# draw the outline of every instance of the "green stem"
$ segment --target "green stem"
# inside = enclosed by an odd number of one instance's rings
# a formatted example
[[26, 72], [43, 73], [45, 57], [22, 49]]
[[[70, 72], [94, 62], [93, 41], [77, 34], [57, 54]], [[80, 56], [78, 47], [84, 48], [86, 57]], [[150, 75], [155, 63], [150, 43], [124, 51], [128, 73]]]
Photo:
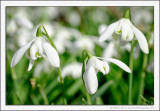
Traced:
[[49, 36], [44, 26], [42, 26], [45, 32], [46, 33], [43, 32], [41, 33], [47, 37], [51, 45], [57, 50], [56, 46], [55, 45]]
[[140, 83], [140, 87], [139, 91], [137, 104], [141, 104], [141, 100], [142, 100], [140, 96], [143, 95], [144, 92], [145, 80], [146, 73], [145, 70], [147, 66], [148, 56], [147, 54], [144, 54], [143, 58], [143, 62], [141, 74], [140, 77], [141, 75]]
[[65, 104], [67, 104], [66, 98], [65, 100], [64, 87], [64, 83], [61, 73], [61, 69], [62, 68], [58, 67], [58, 72], [61, 86], [63, 99], [63, 104], [67, 105]]
[[85, 86], [85, 91], [87, 98], [88, 104], [91, 105], [92, 103], [91, 102], [90, 95], [87, 91], [85, 85], [84, 88]]
[[128, 100], [128, 104], [131, 105], [132, 103], [132, 88], [133, 74], [133, 57], [134, 45], [134, 41], [132, 41], [131, 45], [131, 49], [129, 62], [129, 66], [131, 70], [131, 73], [129, 75], [129, 91]]
[[39, 90], [42, 97], [44, 101], [44, 104], [48, 105], [49, 103], [46, 95], [44, 91], [41, 86], [40, 84], [39, 86]]
[[[58, 69], [58, 73], [60, 80], [61, 87], [62, 91], [63, 100], [63, 104], [67, 104], [67, 101], [65, 97], [64, 88], [64, 83], [61, 73], [61, 67], [59, 65]], [[43, 32], [41, 33], [47, 37], [50, 43], [56, 50], [57, 52], [57, 49], [54, 43], [49, 36], [44, 26], [42, 26], [45, 32], [46, 33]]]

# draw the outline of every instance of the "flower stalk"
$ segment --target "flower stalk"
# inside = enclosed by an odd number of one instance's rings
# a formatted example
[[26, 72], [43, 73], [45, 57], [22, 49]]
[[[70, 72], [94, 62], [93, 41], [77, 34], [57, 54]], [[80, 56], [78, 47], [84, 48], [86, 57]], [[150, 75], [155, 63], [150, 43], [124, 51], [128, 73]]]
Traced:
[[128, 100], [128, 104], [131, 105], [132, 103], [132, 88], [133, 74], [133, 57], [134, 45], [134, 41], [132, 41], [131, 46], [130, 56], [129, 63], [129, 67], [131, 71], [131, 73], [129, 75], [129, 91]]
[[[59, 65], [58, 70], [58, 75], [60, 79], [61, 88], [62, 90], [63, 104], [65, 104], [66, 106], [67, 102], [67, 101], [65, 97], [64, 88], [64, 83], [61, 72], [61, 68]], [[50, 43], [56, 50], [57, 52], [57, 49], [54, 43], [49, 36], [44, 26], [41, 27], [44, 29], [45, 33], [43, 31], [42, 34], [47, 37]]]

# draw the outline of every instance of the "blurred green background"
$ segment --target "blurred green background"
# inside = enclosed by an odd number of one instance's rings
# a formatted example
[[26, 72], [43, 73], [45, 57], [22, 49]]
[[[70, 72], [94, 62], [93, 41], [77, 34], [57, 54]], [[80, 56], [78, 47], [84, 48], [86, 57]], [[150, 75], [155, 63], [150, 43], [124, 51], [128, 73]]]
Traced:
[[[58, 105], [63, 104], [63, 102], [60, 84], [58, 78], [58, 70], [50, 65], [46, 58], [41, 58], [35, 61], [35, 63], [31, 71], [27, 71], [29, 60], [24, 56], [16, 66], [12, 68], [10, 66], [11, 59], [16, 51], [31, 40], [36, 36], [36, 28], [42, 24], [45, 26], [47, 31], [56, 45], [60, 56], [62, 75], [64, 79], [64, 89], [68, 105], [83, 105], [82, 99], [87, 100], [81, 75], [82, 50], [85, 49], [90, 51], [96, 56], [102, 57], [110, 56], [120, 60], [129, 66], [129, 56], [130, 52], [115, 42], [117, 50], [112, 50], [112, 54], [105, 55], [105, 50], [108, 44], [113, 41], [108, 41], [101, 43], [97, 42], [102, 29], [106, 28], [110, 24], [122, 18], [124, 11], [128, 8], [130, 8], [131, 12], [132, 20], [135, 26], [141, 30], [147, 38], [149, 46], [149, 54], [145, 55], [139, 48], [138, 44], [136, 45], [134, 53], [133, 82], [132, 100], [134, 105], [141, 104], [153, 104], [154, 92], [154, 45], [153, 41], [154, 23], [154, 11], [153, 7], [11, 7], [7, 7], [6, 16], [7, 24], [6, 33], [6, 97], [6, 105], [41, 105], [45, 104], [54, 105]], [[98, 79], [98, 91], [93, 95], [91, 95], [92, 104], [97, 105], [124, 105], [128, 104], [128, 86], [129, 82], [128, 79], [129, 75], [116, 65], [110, 63], [110, 73], [104, 76], [100, 71], [97, 75]]]

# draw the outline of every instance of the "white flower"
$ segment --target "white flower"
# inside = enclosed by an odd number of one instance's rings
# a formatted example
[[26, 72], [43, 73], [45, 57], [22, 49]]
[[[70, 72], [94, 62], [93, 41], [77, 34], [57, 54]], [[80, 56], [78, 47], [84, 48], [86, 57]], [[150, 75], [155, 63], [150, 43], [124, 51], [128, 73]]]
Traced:
[[62, 78], [64, 78], [69, 75], [70, 75], [74, 78], [76, 79], [77, 78], [81, 77], [82, 71], [82, 64], [77, 62], [69, 64], [62, 69]]
[[15, 14], [14, 19], [17, 25], [21, 26], [27, 29], [32, 29], [33, 28], [33, 24], [29, 19], [25, 10], [21, 9]]
[[51, 64], [50, 64], [48, 59], [44, 59], [38, 63], [34, 69], [33, 76], [36, 77], [40, 77], [41, 72], [42, 73], [49, 74], [52, 70], [53, 68]]
[[91, 38], [93, 37], [83, 36], [79, 38], [74, 42], [74, 45], [75, 49], [86, 50], [91, 51], [89, 52], [94, 53], [95, 45], [94, 44], [94, 40]]
[[77, 26], [81, 23], [81, 19], [79, 14], [75, 11], [70, 11], [72, 12], [66, 13], [66, 20], [73, 26]]
[[19, 47], [20, 46], [21, 47], [28, 43], [28, 42], [32, 40], [31, 31], [24, 29], [26, 28], [22, 28], [18, 30], [17, 31], [17, 32], [15, 36], [11, 38], [14, 39], [16, 38], [16, 41]]
[[107, 38], [111, 36], [114, 32], [118, 34], [121, 34], [121, 40], [124, 41], [130, 41], [134, 38], [134, 34], [136, 38], [137, 39], [141, 49], [144, 53], [149, 53], [149, 51], [147, 41], [145, 37], [142, 32], [133, 25], [129, 19], [123, 18], [117, 21], [118, 22], [113, 23], [110, 25], [108, 27], [101, 35], [99, 39], [99, 42], [105, 41]]
[[57, 31], [55, 35], [56, 39], [54, 40], [55, 42], [56, 47], [57, 45], [57, 49], [60, 54], [64, 53], [66, 48], [68, 48], [72, 47], [72, 41], [71, 43], [72, 36], [70, 32], [66, 29], [65, 28], [61, 28], [61, 29]]
[[17, 28], [17, 26], [14, 20], [13, 20], [9, 21], [9, 23], [7, 25], [7, 33], [11, 35], [12, 35], [16, 32]]
[[[93, 57], [89, 59], [87, 64], [86, 67], [85, 71], [83, 75], [83, 80], [84, 80], [87, 91], [91, 94], [94, 94], [96, 91], [98, 87], [98, 80], [96, 75], [98, 71], [100, 71], [104, 74], [108, 74], [109, 72], [109, 66], [107, 62], [111, 62], [117, 65], [124, 70], [129, 73], [131, 73], [131, 71], [129, 67], [122, 62], [116, 59], [108, 58], [102, 58], [93, 56]], [[101, 59], [105, 61], [98, 60]]]
[[56, 50], [42, 37], [35, 37], [33, 40], [22, 47], [15, 53], [11, 61], [11, 67], [15, 66], [20, 60], [23, 56], [25, 52], [26, 55], [28, 59], [29, 57], [30, 61], [29, 64], [28, 71], [31, 70], [34, 64], [34, 60], [36, 60], [38, 58], [44, 57], [48, 57], [49, 60], [52, 65], [56, 67], [59, 67], [60, 62], [59, 60], [59, 56]]

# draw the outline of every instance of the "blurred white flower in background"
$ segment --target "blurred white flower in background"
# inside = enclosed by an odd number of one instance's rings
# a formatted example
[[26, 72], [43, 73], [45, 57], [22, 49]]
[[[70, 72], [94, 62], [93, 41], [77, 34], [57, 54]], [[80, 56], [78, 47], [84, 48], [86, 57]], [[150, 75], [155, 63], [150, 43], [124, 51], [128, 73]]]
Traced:
[[16, 31], [17, 30], [17, 26], [15, 20], [10, 20], [8, 24], [7, 25], [7, 34], [13, 35]]
[[71, 43], [72, 36], [70, 32], [65, 28], [61, 28], [61, 29], [56, 31], [55, 37], [54, 42], [55, 40], [55, 44], [59, 53], [61, 54], [65, 52], [66, 48], [68, 48], [72, 47], [72, 41]]
[[65, 77], [70, 75], [75, 79], [81, 77], [82, 73], [82, 63], [76, 62], [72, 62], [74, 63], [71, 63], [67, 65], [64, 67], [63, 66], [62, 73], [62, 78], [66, 78]]
[[[105, 10], [97, 8], [92, 12], [92, 17], [94, 21], [94, 22], [99, 23], [104, 23], [108, 21], [108, 16], [105, 11]], [[102, 20], [102, 18], [103, 18], [103, 19]]]
[[69, 51], [72, 51], [73, 49], [73, 44], [74, 40], [78, 40], [76, 39], [78, 38], [82, 35], [81, 34], [78, 30], [75, 29], [62, 26], [59, 24], [57, 23], [53, 26], [55, 26], [55, 36], [53, 38], [58, 51], [61, 55], [63, 53], [67, 50], [65, 49], [69, 49]]
[[32, 37], [33, 37], [31, 33], [31, 31], [24, 29], [26, 28], [22, 28], [16, 31], [18, 32], [15, 34], [15, 38], [14, 39], [18, 40], [16, 41], [19, 47], [21, 47], [28, 43], [30, 40], [31, 42]]
[[145, 9], [141, 9], [141, 11], [139, 8], [135, 7], [136, 8], [132, 8], [132, 13], [133, 11], [132, 15], [132, 18], [135, 24], [136, 25], [143, 24], [147, 25], [152, 23], [153, 19], [153, 17], [152, 8], [148, 8], [146, 7]]
[[29, 19], [27, 14], [25, 10], [20, 10], [15, 14], [15, 18], [14, 18], [17, 24], [18, 25], [27, 29], [32, 29], [33, 28], [33, 24]]
[[101, 34], [105, 31], [106, 28], [107, 30], [107, 25], [105, 24], [101, 24], [98, 28], [98, 33]]
[[87, 50], [91, 52], [92, 53], [94, 53], [95, 45], [94, 44], [94, 40], [90, 37], [86, 35], [83, 36], [79, 38], [74, 42], [74, 46], [75, 50], [78, 49], [83, 50]]
[[46, 9], [45, 13], [48, 15], [50, 19], [54, 19], [59, 16], [59, 8], [57, 7], [46, 7]]
[[7, 26], [7, 34], [8, 34], [13, 37], [16, 32], [20, 29], [22, 28], [26, 30], [31, 30], [33, 28], [33, 24], [30, 20], [26, 10], [23, 8], [21, 8], [13, 14], [11, 20], [8, 21]]
[[51, 71], [53, 68], [51, 64], [50, 64], [48, 59], [44, 59], [36, 65], [34, 70], [33, 75], [35, 77], [40, 77], [40, 75], [42, 72], [48, 74], [50, 70]]
[[[129, 73], [131, 73], [131, 71], [129, 67], [127, 65], [120, 61], [116, 59], [110, 58], [106, 58], [96, 57], [94, 56], [88, 60], [85, 71], [83, 75], [83, 80], [84, 80], [87, 91], [91, 94], [93, 94], [97, 91], [98, 87], [98, 82], [97, 75], [95, 75], [99, 72], [97, 71], [101, 71], [104, 75], [109, 73], [109, 67], [108, 62], [111, 62], [117, 65], [124, 70]], [[103, 60], [105, 61], [102, 61]]]
[[68, 12], [66, 16], [66, 20], [70, 23], [70, 25], [74, 26], [78, 26], [81, 22], [81, 19], [79, 14], [75, 11], [70, 11], [72, 12]]

